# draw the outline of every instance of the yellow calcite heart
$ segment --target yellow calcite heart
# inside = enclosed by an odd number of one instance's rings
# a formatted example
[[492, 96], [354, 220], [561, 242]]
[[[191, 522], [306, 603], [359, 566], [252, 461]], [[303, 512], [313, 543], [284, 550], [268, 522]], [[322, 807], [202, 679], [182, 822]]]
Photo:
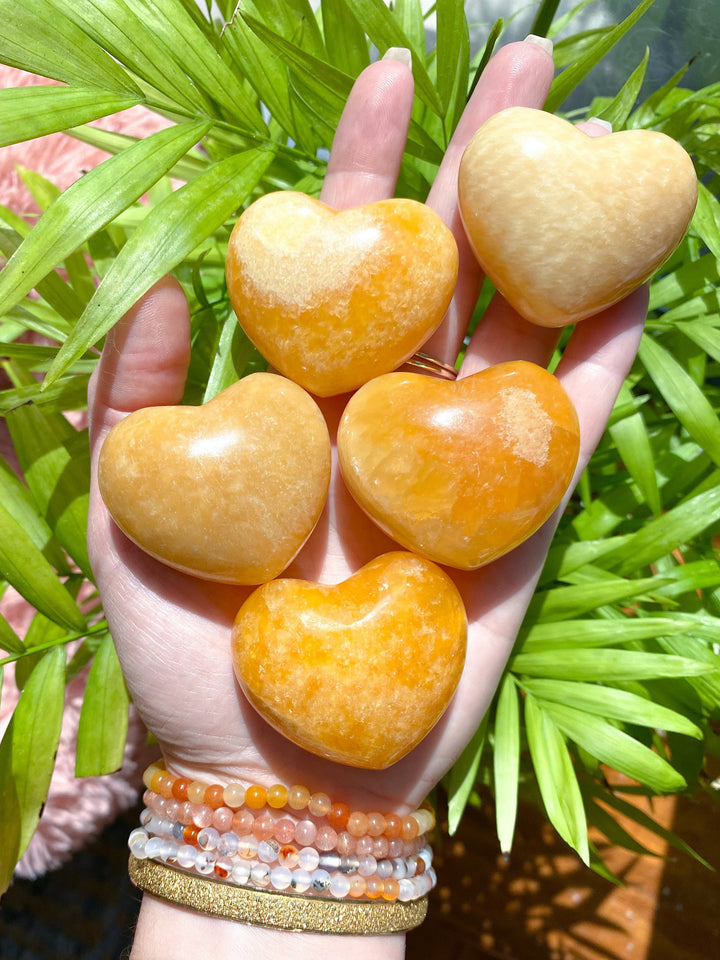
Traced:
[[339, 212], [299, 192], [285, 191], [264, 195], [243, 213], [231, 233], [226, 262], [227, 286], [234, 310], [248, 337], [273, 367], [317, 396], [330, 396], [353, 390], [375, 376], [393, 370], [409, 358], [438, 327], [452, 297], [458, 273], [458, 253], [453, 235], [438, 216], [423, 204], [407, 199], [390, 199]]
[[132, 413], [110, 431], [101, 449], [98, 471], [99, 488], [109, 512], [125, 534], [150, 555], [177, 569], [210, 580], [255, 585], [277, 576], [292, 560], [311, 533], [323, 509], [330, 478], [330, 443], [326, 423], [316, 403], [301, 387], [278, 375], [258, 372], [241, 380], [201, 407], [171, 406], [146, 408]]
[[598, 137], [588, 136], [563, 119], [539, 110], [514, 106], [493, 116], [480, 127], [464, 151], [459, 172], [459, 205], [467, 234], [482, 269], [504, 296], [526, 319], [543, 326], [558, 327], [586, 318], [615, 303], [650, 277], [681, 241], [697, 202], [697, 180], [691, 159], [681, 146], [664, 134], [648, 130], [629, 130]]
[[339, 585], [322, 585], [303, 580], [279, 579], [255, 589], [237, 614], [232, 635], [233, 662], [238, 681], [253, 707], [279, 732], [309, 752], [348, 765], [382, 770], [403, 757], [426, 736], [447, 707], [461, 675], [465, 655], [467, 624], [463, 603], [455, 585], [439, 567], [420, 557], [400, 551], [381, 555]]
[[355, 500], [382, 529], [402, 545], [437, 562], [466, 570], [475, 569], [511, 550], [539, 528], [557, 506], [571, 482], [579, 451], [579, 428], [575, 410], [559, 381], [543, 368], [523, 360], [500, 364], [452, 383], [418, 374], [391, 373], [366, 384], [348, 402], [338, 430], [338, 451], [343, 477]]

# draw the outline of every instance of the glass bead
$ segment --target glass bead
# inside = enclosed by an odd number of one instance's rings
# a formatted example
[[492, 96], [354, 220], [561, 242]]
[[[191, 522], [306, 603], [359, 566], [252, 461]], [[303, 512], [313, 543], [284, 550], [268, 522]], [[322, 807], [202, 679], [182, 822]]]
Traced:
[[401, 837], [406, 840], [415, 838], [418, 834], [418, 824], [416, 819], [413, 816], [409, 815], [403, 818], [401, 832]]
[[290, 888], [297, 893], [304, 893], [310, 888], [312, 881], [311, 875], [307, 870], [301, 869], [292, 871]]
[[295, 846], [287, 844], [281, 847], [278, 854], [278, 860], [280, 864], [289, 868], [297, 865], [299, 861], [299, 851]]
[[145, 830], [139, 828], [132, 831], [128, 839], [128, 845], [130, 850], [137, 859], [145, 859], [147, 855], [145, 851], [146, 843], [149, 838]]
[[432, 853], [432, 847], [426, 846], [419, 851], [418, 856], [424, 862], [427, 869], [429, 869], [432, 865], [433, 860]]
[[353, 836], [357, 838], [361, 837], [367, 834], [368, 820], [366, 814], [360, 811], [353, 811], [348, 818], [347, 827], [347, 831]]
[[404, 902], [408, 902], [416, 899], [415, 894], [415, 890], [413, 882], [409, 879], [401, 879], [398, 882], [399, 893], [398, 891], [398, 900]]
[[374, 857], [368, 855], [359, 858], [358, 873], [366, 878], [374, 875], [377, 867], [377, 863]]
[[309, 789], [302, 785], [293, 785], [288, 790], [288, 805], [295, 810], [300, 810], [307, 807], [311, 796]]
[[214, 875], [223, 880], [228, 879], [231, 875], [233, 867], [233, 862], [228, 856], [219, 856], [214, 867]]
[[159, 857], [162, 847], [164, 841], [162, 837], [155, 836], [149, 837], [146, 843], [145, 848], [146, 857], [152, 859]]
[[319, 868], [311, 872], [311, 887], [314, 893], [324, 893], [329, 888], [331, 880], [330, 874], [324, 869]]
[[192, 818], [193, 806], [189, 801], [185, 801], [180, 804], [178, 809], [177, 820], [184, 825], [192, 824]]
[[402, 825], [402, 817], [396, 814], [387, 814], [385, 817], [385, 827], [384, 834], [389, 839], [399, 838], [401, 833]]
[[223, 802], [228, 807], [235, 810], [243, 805], [245, 798], [245, 790], [240, 783], [230, 783], [225, 788], [223, 792]]
[[416, 864], [415, 875], [420, 876], [426, 872], [426, 866], [425, 861], [419, 857], [414, 858]]
[[341, 873], [337, 873], [332, 875], [329, 887], [330, 893], [337, 898], [344, 898], [348, 895], [350, 888], [350, 882], [349, 878]]
[[243, 885], [249, 881], [251, 869], [250, 864], [241, 862], [239, 863], [234, 863], [231, 876], [234, 884]]
[[224, 833], [230, 830], [232, 826], [233, 817], [233, 813], [231, 809], [225, 806], [222, 806], [214, 810], [212, 821], [212, 826], [216, 828], [220, 833]]
[[195, 847], [188, 844], [183, 844], [179, 846], [177, 854], [177, 861], [178, 865], [184, 868], [194, 868], [197, 856], [197, 850]]
[[341, 855], [350, 855], [356, 853], [356, 846], [357, 842], [355, 838], [345, 830], [339, 833], [336, 848]]
[[147, 789], [152, 789], [152, 777], [163, 768], [159, 762], [150, 765], [143, 773], [143, 783]]
[[183, 839], [184, 829], [184, 825], [179, 822], [175, 822], [173, 826], [173, 838], [180, 843]]
[[157, 816], [161, 817], [165, 816], [166, 799], [158, 794], [153, 794], [150, 801], [150, 808]]
[[318, 866], [329, 871], [336, 871], [340, 869], [342, 861], [341, 856], [334, 851], [328, 851], [320, 854], [319, 862]]
[[298, 843], [307, 846], [313, 843], [317, 832], [317, 827], [311, 820], [304, 820], [297, 823], [295, 829], [295, 838]]
[[178, 843], [174, 840], [165, 838], [163, 841], [159, 856], [163, 861], [170, 862], [174, 861], [176, 857], [178, 849]]
[[288, 791], [286, 787], [280, 784], [273, 784], [267, 791], [267, 804], [275, 809], [281, 809], [288, 803]]
[[188, 788], [191, 782], [191, 778], [181, 777], [175, 779], [172, 788], [172, 794], [173, 798], [180, 802], [184, 802], [188, 801]]
[[433, 867], [429, 867], [426, 872], [426, 876], [428, 879], [430, 885], [430, 889], [434, 888], [437, 884], [437, 877], [435, 869]]
[[235, 854], [237, 852], [239, 844], [239, 838], [234, 832], [230, 831], [221, 834], [217, 846], [217, 850], [219, 854], [226, 856]]
[[164, 770], [157, 770], [151, 780], [150, 788], [154, 793], [159, 794], [165, 798], [170, 798], [172, 795], [172, 786], [175, 779]]
[[197, 853], [195, 865], [195, 870], [204, 875], [208, 875], [214, 872], [215, 863], [217, 859], [216, 855], [213, 851], [203, 850], [198, 850]]
[[174, 825], [173, 821], [163, 818], [158, 825], [158, 835], [167, 838], [172, 837], [172, 834]]
[[353, 898], [359, 898], [365, 895], [365, 878], [358, 874], [350, 877], [350, 881], [349, 896]]
[[254, 821], [254, 815], [247, 809], [242, 811], [238, 811], [234, 814], [232, 822], [232, 830], [239, 836], [243, 836], [251, 834]]
[[349, 855], [347, 856], [341, 856], [340, 871], [347, 874], [354, 873], [358, 870], [359, 864], [359, 859], [357, 856]]
[[266, 840], [261, 840], [258, 844], [257, 855], [260, 860], [266, 863], [271, 863], [277, 860], [280, 847], [278, 842], [271, 838]]
[[224, 802], [223, 797], [224, 787], [218, 784], [211, 784], [206, 789], [203, 798], [203, 802], [215, 810], [222, 806]]
[[247, 788], [245, 794], [245, 805], [251, 809], [256, 810], [262, 809], [266, 803], [266, 792], [265, 788], [259, 785], [254, 785]]
[[391, 860], [392, 870], [392, 875], [393, 879], [398, 880], [404, 879], [407, 875], [407, 870], [404, 858], [398, 857]]
[[332, 803], [330, 798], [326, 793], [319, 792], [311, 795], [308, 805], [308, 808], [311, 814], [317, 817], [326, 817], [330, 810]]
[[268, 865], [264, 863], [253, 865], [250, 874], [250, 881], [257, 886], [264, 887], [268, 886], [270, 882], [270, 869]]
[[374, 857], [379, 860], [388, 857], [389, 847], [389, 842], [386, 837], [381, 835], [375, 837], [373, 841], [373, 848], [371, 852]]
[[367, 833], [373, 837], [377, 837], [384, 833], [386, 826], [386, 819], [383, 814], [375, 811], [367, 814], [368, 825], [367, 828]]
[[298, 861], [300, 868], [311, 872], [318, 867], [320, 856], [317, 850], [311, 847], [303, 847], [298, 854]]
[[146, 807], [141, 811], [139, 819], [141, 824], [144, 825], [148, 824], [153, 818], [153, 813], [150, 809]]
[[165, 815], [169, 820], [173, 821], [177, 820], [177, 815], [180, 805], [179, 801], [172, 799], [167, 799], [164, 808]]
[[389, 840], [388, 845], [388, 856], [391, 858], [403, 857], [404, 853], [404, 842], [399, 838], [394, 838]]
[[192, 818], [195, 825], [201, 828], [209, 827], [212, 823], [213, 809], [208, 805], [194, 803]]
[[384, 888], [384, 881], [375, 875], [366, 878], [365, 885], [365, 895], [371, 899], [378, 899], [382, 896]]
[[365, 856], [373, 853], [374, 845], [374, 839], [368, 835], [363, 836], [358, 838], [356, 842], [355, 851], [358, 856]]
[[205, 827], [200, 830], [197, 837], [197, 844], [201, 849], [210, 850], [216, 850], [220, 836], [219, 832], [213, 827]]
[[188, 795], [188, 800], [195, 804], [202, 804], [204, 799], [205, 792], [209, 785], [202, 781], [191, 781], [188, 785], [187, 791]]
[[399, 885], [397, 881], [393, 879], [385, 879], [382, 894], [382, 898], [387, 901], [392, 901], [398, 899], [399, 891]]
[[151, 790], [147, 789], [143, 792], [142, 801], [145, 808], [149, 807], [155, 795]]
[[289, 844], [295, 839], [295, 822], [288, 818], [284, 818], [276, 821], [274, 835], [280, 844]]
[[258, 843], [258, 839], [251, 835], [245, 837], [239, 838], [238, 849], [237, 851], [238, 855], [245, 859], [253, 859], [257, 856]]
[[384, 880], [392, 877], [393, 873], [393, 867], [391, 861], [385, 859], [383, 860], [378, 860], [376, 871], [377, 876]]
[[328, 821], [333, 828], [337, 831], [344, 831], [347, 824], [350, 813], [351, 812], [347, 804], [340, 802], [336, 802], [332, 804], [327, 816]]
[[183, 831], [183, 838], [186, 844], [190, 844], [197, 847], [197, 838], [200, 828], [194, 824], [188, 824]]
[[290, 887], [292, 877], [291, 872], [289, 869], [283, 866], [275, 866], [270, 873], [270, 885], [277, 890], [284, 890]]
[[254, 819], [252, 830], [253, 835], [259, 840], [268, 840], [273, 836], [275, 827], [275, 821], [271, 814], [267, 811]]
[[337, 842], [337, 832], [328, 824], [321, 824], [317, 830], [314, 842], [315, 847], [319, 850], [324, 851], [334, 850]]
[[410, 856], [406, 858], [407, 871], [406, 874], [408, 878], [413, 878], [417, 871], [418, 860], [416, 856]]

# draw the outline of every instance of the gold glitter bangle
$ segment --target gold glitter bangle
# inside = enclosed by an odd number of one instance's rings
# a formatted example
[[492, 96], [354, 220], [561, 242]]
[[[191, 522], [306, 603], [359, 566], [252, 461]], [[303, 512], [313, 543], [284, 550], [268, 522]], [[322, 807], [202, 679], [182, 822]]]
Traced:
[[203, 914], [265, 927], [297, 932], [357, 935], [382, 935], [405, 932], [421, 925], [427, 913], [427, 897], [412, 901], [342, 901], [245, 888], [223, 883], [210, 878], [194, 875], [150, 859], [139, 859], [131, 855], [129, 859], [129, 876], [135, 886], [153, 896]]

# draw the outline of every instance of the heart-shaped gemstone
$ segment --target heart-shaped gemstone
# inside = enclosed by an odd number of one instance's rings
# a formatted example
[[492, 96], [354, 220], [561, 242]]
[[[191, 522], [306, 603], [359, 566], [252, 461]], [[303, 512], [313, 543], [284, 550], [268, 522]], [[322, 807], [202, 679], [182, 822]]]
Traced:
[[367, 383], [347, 403], [338, 432], [338, 452], [344, 480], [356, 501], [381, 528], [403, 546], [440, 563], [467, 570], [477, 568], [514, 548], [540, 527], [560, 502], [572, 479], [579, 452], [579, 429], [575, 410], [560, 382], [543, 368], [523, 360], [500, 364], [452, 383], [418, 374], [391, 373]]
[[438, 566], [420, 557], [400, 551], [381, 555], [339, 585], [322, 585], [303, 580], [279, 579], [255, 589], [236, 616], [232, 637], [233, 661], [239, 683], [251, 703], [272, 726], [296, 744], [317, 755], [351, 766], [382, 769], [402, 758], [427, 735], [447, 707], [459, 680], [465, 657], [467, 625], [463, 603], [455, 585]]
[[250, 206], [237, 221], [230, 238], [226, 263], [227, 287], [236, 314], [246, 334], [272, 366], [314, 394], [325, 397], [351, 391], [377, 375], [391, 371], [408, 359], [439, 326], [453, 293], [459, 267], [455, 239], [438, 215], [424, 205], [408, 199], [390, 199], [339, 212], [299, 192], [285, 191], [266, 194]]
[[330, 478], [330, 443], [326, 423], [316, 403], [301, 387], [278, 375], [259, 372], [237, 382], [201, 407], [171, 406], [145, 408], [129, 415], [110, 431], [101, 450], [97, 475], [102, 497], [116, 524], [142, 549], [170, 566], [204, 579], [255, 585], [277, 576], [292, 560], [311, 533], [323, 509]]
[[681, 241], [697, 202], [697, 180], [691, 159], [681, 146], [664, 134], [648, 130], [630, 130], [593, 138], [563, 119], [540, 110], [514, 106], [493, 116], [480, 127], [464, 151], [459, 173], [459, 205], [468, 238], [485, 273], [515, 309], [531, 322], [557, 328], [594, 314], [621, 299], [650, 277]]

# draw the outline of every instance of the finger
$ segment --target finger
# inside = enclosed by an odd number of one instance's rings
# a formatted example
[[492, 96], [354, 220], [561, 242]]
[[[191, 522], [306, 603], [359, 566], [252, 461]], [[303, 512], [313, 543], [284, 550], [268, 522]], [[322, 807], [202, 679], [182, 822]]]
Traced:
[[[510, 360], [525, 360], [547, 367], [560, 336], [560, 330], [556, 328], [547, 328], [529, 322], [519, 315], [500, 294], [496, 294], [492, 299], [469, 343], [462, 365], [461, 376], [467, 376], [494, 364]], [[577, 125], [578, 129], [592, 137], [605, 135], [613, 130], [610, 124], [595, 118]]]
[[154, 285], [128, 312], [108, 334], [101, 358], [91, 379], [88, 402], [91, 450], [96, 447], [108, 429], [130, 412], [143, 407], [178, 403], [182, 396], [190, 356], [190, 320], [187, 300], [178, 282], [167, 276]]
[[375, 63], [364, 70], [355, 81], [335, 134], [321, 195], [323, 201], [333, 207], [343, 209], [372, 202], [393, 196], [406, 141], [414, 93], [413, 78], [403, 51], [393, 51], [391, 56]]
[[468, 243], [459, 213], [457, 194], [458, 171], [463, 152], [477, 129], [494, 113], [511, 106], [542, 107], [553, 78], [554, 67], [548, 41], [540, 42], [526, 41], [509, 44], [491, 58], [472, 95], [451, 140], [427, 201], [451, 229], [458, 245], [460, 262], [459, 277], [453, 300], [442, 325], [424, 346], [423, 351], [446, 363], [454, 363], [459, 352], [475, 305], [482, 280], [482, 273]]

